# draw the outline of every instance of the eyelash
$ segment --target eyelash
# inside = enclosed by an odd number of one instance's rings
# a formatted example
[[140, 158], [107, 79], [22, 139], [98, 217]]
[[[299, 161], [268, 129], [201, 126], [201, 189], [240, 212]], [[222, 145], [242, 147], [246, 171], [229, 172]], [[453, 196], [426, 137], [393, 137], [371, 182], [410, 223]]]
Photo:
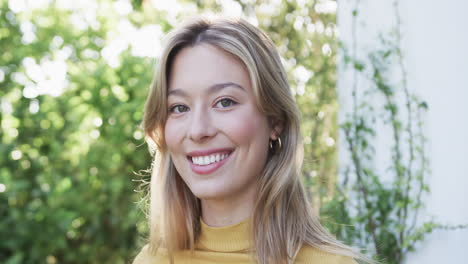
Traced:
[[223, 101], [227, 101], [231, 103], [229, 106], [225, 107], [222, 108], [226, 108], [234, 105], [238, 103], [233, 100], [229, 98], [223, 98], [221, 99], [218, 101], [217, 101], [216, 105]]
[[[170, 113], [174, 113], [174, 110], [178, 107], [186, 107], [186, 106], [178, 104], [179, 105], [175, 105], [171, 107], [170, 107], [169, 111]], [[177, 112], [176, 114], [178, 114]]]
[[[216, 105], [223, 101], [227, 101], [231, 103], [231, 105], [222, 108], [226, 108], [237, 104], [237, 102], [229, 98], [223, 98], [218, 101], [217, 101], [215, 105]], [[187, 106], [179, 104], [178, 104], [170, 107], [169, 111], [170, 113], [174, 113], [174, 110], [181, 106], [187, 108], [188, 108]], [[176, 113], [174, 114], [179, 114], [183, 112], [178, 112], [180, 113]]]

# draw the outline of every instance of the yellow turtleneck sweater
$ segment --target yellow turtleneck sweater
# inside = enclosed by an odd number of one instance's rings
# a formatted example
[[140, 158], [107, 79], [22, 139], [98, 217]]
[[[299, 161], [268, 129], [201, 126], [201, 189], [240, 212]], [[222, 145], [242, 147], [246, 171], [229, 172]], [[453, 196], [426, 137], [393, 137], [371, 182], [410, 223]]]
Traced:
[[[210, 227], [201, 220], [201, 235], [195, 246], [195, 250], [193, 255], [188, 251], [184, 251], [175, 255], [174, 258], [175, 264], [213, 264], [256, 263], [249, 254], [249, 250], [251, 247], [251, 243], [249, 237], [248, 220], [232, 225], [221, 227]], [[296, 257], [295, 264], [357, 264], [354, 260], [348, 257], [331, 254], [309, 246], [303, 246]], [[169, 263], [167, 252], [165, 248], [159, 248], [156, 255], [151, 255], [146, 244], [134, 260], [133, 264], [164, 264]]]

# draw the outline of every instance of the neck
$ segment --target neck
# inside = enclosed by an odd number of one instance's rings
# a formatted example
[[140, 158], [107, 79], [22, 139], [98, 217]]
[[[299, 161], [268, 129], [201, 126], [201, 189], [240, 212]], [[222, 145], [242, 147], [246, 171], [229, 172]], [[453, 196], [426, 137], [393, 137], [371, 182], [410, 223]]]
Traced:
[[253, 211], [254, 204], [255, 198], [255, 192], [256, 188], [250, 188], [250, 191], [244, 192], [242, 196], [234, 196], [233, 198], [217, 199], [201, 199], [202, 217], [203, 221], [209, 226], [215, 227], [219, 227], [226, 226], [238, 223], [250, 217]]

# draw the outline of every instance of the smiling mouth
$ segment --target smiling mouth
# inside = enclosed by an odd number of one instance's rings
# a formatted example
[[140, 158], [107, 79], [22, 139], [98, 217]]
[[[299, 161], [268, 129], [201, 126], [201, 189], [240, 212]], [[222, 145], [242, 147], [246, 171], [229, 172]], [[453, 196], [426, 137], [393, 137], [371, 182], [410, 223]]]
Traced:
[[235, 151], [233, 149], [232, 151], [216, 153], [208, 155], [200, 156], [186, 156], [189, 161], [189, 162], [196, 166], [206, 166], [218, 163], [226, 159]]

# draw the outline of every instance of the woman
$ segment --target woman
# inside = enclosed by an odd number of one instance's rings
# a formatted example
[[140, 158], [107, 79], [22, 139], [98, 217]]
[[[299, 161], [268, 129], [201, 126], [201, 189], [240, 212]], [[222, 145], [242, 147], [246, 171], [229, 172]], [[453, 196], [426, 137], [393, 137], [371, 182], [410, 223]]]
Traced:
[[244, 20], [208, 19], [198, 18], [173, 31], [169, 36], [161, 57], [145, 107], [143, 125], [147, 139], [157, 147], [150, 187], [149, 242], [136, 257], [133, 264], [174, 263], [335, 263], [339, 264], [356, 263], [354, 259], [368, 259], [335, 239], [321, 226], [306, 197], [300, 178], [303, 155], [300, 131], [299, 111], [290, 91], [286, 74], [272, 41], [261, 31]]

